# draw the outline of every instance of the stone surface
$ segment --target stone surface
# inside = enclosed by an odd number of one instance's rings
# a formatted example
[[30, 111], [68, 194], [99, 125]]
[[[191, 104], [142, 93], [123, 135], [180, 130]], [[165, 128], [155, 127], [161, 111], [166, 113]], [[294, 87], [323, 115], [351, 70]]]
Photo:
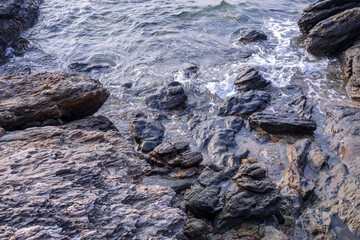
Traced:
[[176, 192], [178, 193], [187, 189], [191, 187], [196, 181], [197, 180], [189, 178], [185, 179], [179, 179], [171, 178], [164, 176], [152, 176], [148, 177], [145, 177], [142, 182], [143, 186], [144, 185], [150, 186], [157, 185], [163, 186], [171, 188]]
[[190, 239], [194, 239], [203, 240], [207, 239], [206, 236], [208, 232], [208, 226], [206, 222], [200, 219], [193, 218], [189, 220], [185, 227], [184, 234]]
[[140, 146], [141, 150], [145, 152], [150, 152], [151, 151], [161, 143], [163, 137], [164, 131], [164, 126], [160, 122], [143, 118], [135, 118], [130, 121], [130, 132], [132, 135], [136, 143], [140, 144]]
[[255, 113], [250, 116], [250, 122], [253, 127], [259, 127], [263, 130], [270, 133], [288, 134], [302, 134], [311, 133], [317, 129], [315, 122], [304, 117], [299, 116], [294, 114], [290, 114], [284, 113], [285, 114], [275, 113]]
[[12, 130], [23, 129], [27, 127], [43, 125], [44, 121], [52, 119], [58, 120], [58, 122], [76, 120], [88, 115], [94, 114], [103, 104], [107, 99], [109, 94], [99, 81], [91, 78], [75, 75], [63, 73], [50, 73], [45, 72], [37, 74], [17, 76], [19, 75], [11, 75], [0, 78], [0, 126], [7, 130]]
[[239, 40], [240, 43], [247, 43], [261, 41], [267, 40], [267, 35], [261, 31], [253, 30], [244, 34]]
[[264, 88], [270, 84], [271, 83], [264, 79], [256, 69], [252, 67], [246, 66], [246, 67], [239, 69], [234, 83], [236, 90], [241, 91], [258, 90]]
[[360, 6], [360, 1], [346, 0], [318, 0], [310, 5], [305, 9], [298, 22], [298, 26], [303, 34], [308, 34], [311, 29], [318, 23], [332, 16], [342, 12], [349, 9]]
[[360, 43], [357, 43], [352, 47], [345, 51], [343, 55], [344, 70], [347, 78], [349, 78], [348, 82], [346, 86], [346, 89], [349, 96], [350, 97], [356, 100], [360, 100]]
[[69, 69], [79, 72], [90, 72], [93, 70], [105, 70], [110, 68], [111, 67], [110, 65], [102, 64], [93, 64], [89, 63], [75, 62], [77, 63], [72, 63], [69, 65], [68, 66]]
[[154, 185], [150, 186], [145, 186], [139, 183], [142, 177], [150, 171], [150, 166], [135, 153], [130, 142], [111, 126], [107, 127], [109, 121], [101, 117], [91, 117], [83, 120], [79, 120], [59, 127], [53, 126], [27, 129], [22, 131], [9, 132], [0, 138], [0, 149], [2, 156], [0, 160], [0, 190], [1, 194], [0, 215], [1, 224], [0, 229], [0, 239], [156, 239], [178, 239], [182, 237], [186, 221], [186, 217], [182, 211], [171, 206], [175, 192], [169, 188]]
[[235, 95], [224, 99], [223, 103], [219, 106], [218, 111], [218, 116], [247, 116], [257, 111], [263, 110], [270, 101], [270, 95], [263, 91], [250, 91], [245, 93]]
[[36, 22], [38, 15], [39, 11], [39, 7], [43, 0], [4, 0], [0, 2], [0, 55], [5, 55], [5, 49], [9, 43], [19, 37], [21, 32], [26, 29], [32, 26]]
[[178, 108], [184, 105], [188, 97], [187, 97], [182, 86], [179, 82], [174, 81], [164, 86], [159, 88], [156, 93], [145, 97], [145, 102], [149, 107], [164, 110], [170, 110]]
[[353, 8], [340, 13], [339, 13], [324, 20], [315, 25], [310, 31], [308, 35], [307, 41], [308, 51], [315, 55], [331, 55], [336, 54], [350, 46], [354, 41], [358, 35], [360, 28], [360, 8]]

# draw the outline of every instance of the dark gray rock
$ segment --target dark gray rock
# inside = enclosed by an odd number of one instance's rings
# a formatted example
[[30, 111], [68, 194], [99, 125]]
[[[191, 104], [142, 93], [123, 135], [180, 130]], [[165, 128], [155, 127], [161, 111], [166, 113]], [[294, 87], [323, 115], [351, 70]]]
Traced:
[[21, 32], [35, 24], [38, 17], [39, 7], [43, 0], [4, 0], [0, 2], [0, 55], [5, 55], [5, 48], [14, 40], [19, 37]]
[[183, 73], [186, 78], [192, 78], [190, 77], [196, 78], [198, 75], [199, 67], [195, 65], [188, 67], [184, 69], [183, 68]]
[[90, 72], [93, 70], [105, 70], [110, 68], [111, 67], [110, 65], [102, 64], [96, 64], [88, 63], [76, 62], [68, 65], [68, 68], [74, 71], [79, 72]]
[[184, 233], [189, 239], [194, 239], [203, 240], [207, 239], [206, 236], [208, 232], [208, 226], [206, 222], [200, 219], [192, 218], [193, 219], [189, 219], [189, 220], [185, 226]]
[[163, 125], [159, 122], [158, 121], [150, 120], [142, 118], [137, 118], [139, 119], [132, 119], [130, 122], [130, 131], [135, 141], [139, 144], [143, 152], [149, 152], [151, 151], [157, 146], [161, 143], [163, 137], [164, 131], [165, 130]]
[[267, 35], [261, 31], [253, 30], [244, 34], [244, 36], [239, 39], [239, 42], [243, 43], [247, 43], [261, 41], [267, 40]]
[[158, 176], [154, 175], [156, 176], [151, 176], [143, 178], [142, 184], [148, 186], [158, 185], [168, 187], [172, 189], [176, 192], [178, 193], [185, 190], [189, 188], [194, 184], [196, 183], [196, 179], [192, 179], [188, 178], [184, 179], [176, 179], [163, 176]]
[[233, 130], [229, 129], [224, 129], [226, 130], [220, 130], [215, 133], [210, 142], [208, 148], [208, 150], [211, 155], [215, 155], [228, 152], [229, 148], [234, 147], [236, 143], [234, 141], [235, 135]]
[[188, 97], [187, 97], [182, 86], [179, 82], [173, 82], [170, 83], [163, 87], [160, 87], [155, 94], [150, 95], [145, 97], [145, 102], [149, 107], [164, 110], [170, 110], [178, 108], [184, 105]]
[[60, 120], [57, 122], [66, 121], [70, 121], [82, 118], [85, 116], [94, 114], [103, 104], [109, 96], [109, 93], [98, 80], [71, 74], [61, 73], [49, 73], [45, 72], [32, 75], [11, 75], [0, 78], [0, 126], [8, 130], [23, 129], [30, 126], [41, 126], [44, 121], [51, 119]]
[[241, 91], [258, 90], [264, 88], [270, 84], [271, 83], [266, 80], [265, 80], [255, 68], [247, 66], [239, 70], [238, 70], [234, 85], [235, 85], [236, 90]]
[[226, 120], [226, 126], [227, 128], [233, 130], [235, 134], [236, 133], [240, 132], [244, 124], [244, 120], [242, 118], [238, 117], [231, 117]]
[[308, 104], [308, 100], [306, 96], [302, 94], [295, 94], [291, 100], [287, 105], [288, 105], [290, 109], [288, 112], [289, 113], [296, 114], [296, 115], [310, 119], [311, 119], [313, 108], [314, 107], [310, 104]]
[[270, 101], [270, 95], [263, 91], [250, 91], [248, 92], [229, 97], [225, 99], [218, 109], [218, 116], [247, 116], [257, 111], [263, 110], [267, 105]]
[[325, 1], [323, 0], [319, 0], [314, 3], [308, 6], [304, 11], [298, 22], [298, 27], [299, 25], [300, 31], [304, 34], [308, 34], [313, 27], [320, 22], [332, 16], [342, 12], [349, 9], [360, 6], [360, 1], [347, 0], [343, 1], [337, 0], [329, 0]]
[[336, 54], [350, 46], [354, 41], [357, 37], [360, 29], [360, 8], [353, 8], [330, 17], [320, 22], [314, 26], [311, 30], [308, 35], [307, 42], [307, 48], [309, 52], [315, 55], [332, 55]]
[[298, 116], [294, 114], [280, 113], [255, 113], [250, 116], [249, 120], [251, 124], [254, 128], [260, 127], [263, 130], [270, 133], [287, 134], [304, 134], [311, 133], [317, 129], [315, 122], [306, 118]]

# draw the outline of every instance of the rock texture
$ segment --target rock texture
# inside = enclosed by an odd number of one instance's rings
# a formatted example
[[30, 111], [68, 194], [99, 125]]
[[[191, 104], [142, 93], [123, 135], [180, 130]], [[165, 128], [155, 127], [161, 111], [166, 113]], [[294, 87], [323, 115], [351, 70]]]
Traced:
[[253, 30], [244, 34], [244, 36], [239, 39], [239, 42], [242, 43], [249, 43], [254, 42], [267, 40], [267, 35], [261, 31]]
[[311, 133], [317, 129], [315, 122], [304, 117], [299, 116], [295, 114], [290, 114], [286, 113], [282, 114], [276, 113], [255, 113], [251, 115], [249, 120], [253, 127], [259, 127], [263, 130], [270, 133], [291, 134], [302, 134]]
[[218, 116], [247, 116], [257, 111], [263, 110], [270, 101], [270, 95], [263, 91], [250, 91], [248, 92], [239, 94], [226, 98], [223, 102], [218, 108]]
[[9, 43], [19, 37], [21, 32], [26, 29], [32, 26], [36, 22], [39, 12], [39, 7], [43, 0], [4, 0], [0, 2], [0, 55], [4, 55], [5, 48], [7, 47]]
[[345, 74], [347, 78], [349, 78], [348, 82], [346, 86], [346, 89], [349, 96], [350, 97], [356, 100], [360, 100], [360, 43], [357, 43], [352, 47], [345, 51], [343, 55], [343, 61]]
[[248, 67], [241, 68], [237, 73], [236, 79], [234, 84], [236, 89], [236, 90], [241, 91], [258, 90], [264, 88], [270, 84], [271, 83], [266, 80], [265, 80], [255, 68], [247, 66]]
[[99, 81], [86, 77], [62, 73], [49, 73], [45, 72], [32, 75], [24, 75], [20, 76], [16, 75], [5, 76], [0, 78], [0, 126], [7, 130], [11, 130], [24, 129], [28, 127], [50, 125], [55, 125], [59, 123], [79, 119], [86, 116], [94, 114], [108, 98], [109, 94]]
[[0, 150], [2, 154], [0, 161], [0, 190], [1, 194], [0, 215], [0, 239], [161, 239], [178, 239], [182, 237], [186, 221], [186, 217], [181, 210], [171, 207], [175, 192], [169, 188], [157, 186], [146, 186], [138, 184], [144, 174], [150, 172], [150, 166], [133, 151], [132, 144], [125, 139], [105, 117], [91, 117], [61, 126], [52, 126], [32, 128], [21, 131], [9, 132], [0, 137]]

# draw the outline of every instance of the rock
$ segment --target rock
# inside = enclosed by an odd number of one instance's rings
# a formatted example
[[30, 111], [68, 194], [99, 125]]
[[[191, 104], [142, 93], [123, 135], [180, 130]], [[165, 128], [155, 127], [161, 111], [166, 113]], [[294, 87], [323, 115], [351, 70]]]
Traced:
[[289, 164], [280, 182], [279, 187], [280, 189], [287, 186], [294, 190], [298, 192], [305, 201], [310, 197], [313, 193], [315, 189], [318, 178], [319, 173], [321, 169], [327, 160], [329, 156], [322, 152], [321, 148], [315, 143], [308, 139], [304, 139], [298, 141], [288, 149], [288, 154]]
[[243, 68], [239, 70], [238, 70], [234, 85], [235, 85], [236, 90], [241, 91], [258, 90], [264, 88], [270, 84], [270, 82], [269, 82], [262, 77], [259, 72], [252, 67], [247, 66]]
[[17, 76], [19, 75], [11, 75], [0, 78], [0, 126], [7, 130], [26, 129], [26, 125], [31, 126], [40, 126], [42, 122], [51, 119], [61, 120], [66, 122], [82, 118], [86, 116], [94, 114], [103, 104], [109, 96], [109, 92], [105, 89], [99, 81], [91, 78], [75, 75], [63, 73], [50, 73], [45, 72], [37, 74]]
[[145, 239], [149, 238], [158, 239], [182, 239], [184, 231], [184, 226], [187, 220], [185, 214], [179, 209], [172, 207], [175, 195], [174, 191], [167, 187], [162, 187], [157, 185], [145, 186], [139, 183], [142, 177], [150, 171], [150, 166], [134, 152], [132, 143], [127, 141], [125, 136], [110, 127], [107, 131], [100, 130], [109, 122], [102, 123], [103, 117], [89, 117], [61, 126], [48, 126], [10, 132], [0, 138], [1, 157], [0, 162], [0, 181], [1, 203], [0, 209], [1, 221], [0, 239]]
[[198, 165], [203, 161], [203, 157], [202, 153], [198, 152], [187, 151], [183, 153], [182, 152], [180, 159], [181, 159], [181, 163], [180, 164], [182, 168], [187, 168], [192, 167]]
[[6, 134], [6, 130], [0, 127], [0, 137], [4, 136]]
[[311, 119], [312, 114], [313, 106], [308, 104], [308, 102], [307, 97], [302, 94], [295, 94], [291, 100], [288, 104], [291, 110], [287, 112], [290, 113], [296, 114], [299, 116], [304, 117], [308, 119]]
[[127, 82], [121, 85], [121, 86], [125, 88], [130, 88], [134, 85], [133, 84], [132, 82]]
[[183, 73], [186, 78], [190, 78], [192, 77], [196, 78], [199, 74], [198, 75], [199, 67], [195, 65], [188, 67], [184, 69], [183, 68]]
[[157, 185], [163, 186], [171, 188], [176, 192], [178, 193], [187, 189], [191, 187], [196, 181], [197, 180], [189, 178], [183, 179], [175, 179], [167, 177], [157, 176], [151, 176], [149, 177], [145, 177], [142, 182], [143, 186], [144, 185], [150, 186]]
[[6, 1], [1, 1], [0, 6], [0, 55], [5, 55], [5, 50], [9, 43], [19, 37], [21, 32], [35, 24], [38, 17], [39, 11], [39, 7], [43, 0], [8, 0]]
[[190, 219], [186, 225], [184, 230], [184, 234], [190, 239], [196, 239], [203, 240], [207, 239], [206, 236], [208, 232], [208, 227], [205, 221], [204, 221], [200, 219], [193, 218], [191, 219]]
[[187, 99], [188, 98], [184, 91], [183, 87], [182, 86], [179, 82], [174, 81], [158, 89], [156, 93], [149, 96], [145, 97], [145, 102], [149, 107], [164, 110], [172, 110], [180, 107], [183, 106]]
[[332, 55], [336, 54], [350, 46], [354, 41], [358, 35], [358, 31], [360, 30], [360, 8], [353, 8], [340, 13], [339, 13], [324, 20], [315, 25], [311, 30], [308, 35], [307, 42], [307, 48], [309, 52], [315, 55]]
[[68, 68], [74, 71], [81, 72], [90, 72], [93, 70], [105, 70], [110, 68], [111, 67], [110, 65], [102, 64], [94, 64], [88, 63], [76, 62], [68, 65]]
[[270, 133], [285, 134], [302, 134], [311, 133], [316, 130], [316, 126], [315, 122], [306, 118], [298, 116], [293, 114], [265, 113], [255, 113], [250, 116], [249, 121], [254, 128], [259, 127], [263, 130]]
[[270, 95], [263, 91], [251, 91], [244, 93], [229, 97], [225, 99], [218, 109], [218, 116], [247, 116], [257, 111], [264, 109], [270, 101]]
[[319, 0], [314, 3], [308, 6], [304, 11], [298, 22], [298, 27], [299, 25], [300, 31], [304, 34], [308, 34], [313, 27], [320, 22], [332, 16], [342, 12], [349, 9], [360, 6], [359, 2], [348, 0], [343, 1], [335, 0]]
[[253, 221], [256, 220], [264, 220], [269, 218], [278, 213], [282, 202], [281, 196], [274, 183], [272, 183], [270, 179], [264, 176], [266, 171], [261, 165], [257, 164], [253, 166], [244, 165], [240, 167], [239, 172], [234, 177], [236, 183], [232, 184], [225, 195], [224, 205], [220, 213], [216, 216], [215, 223], [216, 231], [221, 233], [232, 227], [233, 227], [242, 223], [248, 219]]
[[206, 187], [205, 188], [198, 184], [195, 184], [192, 189], [190, 193], [185, 197], [186, 205], [187, 209], [188, 209], [197, 216], [200, 217], [212, 218], [215, 214], [219, 199], [219, 195], [221, 188], [218, 186], [213, 185]]
[[157, 146], [161, 143], [163, 137], [164, 131], [165, 130], [163, 125], [159, 122], [158, 121], [150, 120], [142, 118], [135, 118], [137, 119], [132, 119], [130, 122], [130, 131], [136, 143], [140, 144], [141, 150], [145, 152], [149, 152], [153, 150]]
[[244, 124], [244, 120], [242, 118], [236, 117], [230, 117], [230, 118], [226, 120], [226, 126], [227, 128], [233, 130], [235, 134], [236, 133], [240, 132]]
[[247, 43], [260, 41], [267, 40], [267, 35], [265, 33], [255, 30], [251, 30], [253, 31], [246, 32], [244, 36], [239, 39], [239, 42], [242, 43]]
[[30, 43], [27, 39], [20, 37], [19, 37], [12, 42], [10, 46], [12, 49], [12, 54], [14, 54], [16, 56], [23, 56], [26, 52]]
[[264, 229], [264, 238], [263, 236], [262, 240], [288, 240], [289, 238], [283, 233], [275, 228], [276, 227], [270, 226], [265, 226]]
[[346, 77], [350, 78], [349, 79], [347, 84], [346, 87], [347, 92], [349, 96], [350, 97], [355, 100], [360, 100], [360, 43], [355, 44], [355, 45], [344, 52], [343, 57], [344, 66]]
[[184, 169], [178, 172], [177, 175], [180, 178], [190, 178], [197, 174], [198, 170], [199, 169], [195, 167], [191, 167], [193, 168]]
[[211, 155], [215, 155], [228, 152], [229, 148], [236, 146], [234, 140], [235, 136], [234, 131], [230, 129], [225, 129], [227, 130], [220, 130], [215, 133], [210, 142], [208, 148], [208, 150]]

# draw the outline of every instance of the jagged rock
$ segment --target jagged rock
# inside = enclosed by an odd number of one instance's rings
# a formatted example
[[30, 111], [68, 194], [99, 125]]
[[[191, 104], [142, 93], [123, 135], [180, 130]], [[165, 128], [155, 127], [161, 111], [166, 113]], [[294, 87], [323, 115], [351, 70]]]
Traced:
[[246, 32], [244, 36], [239, 39], [239, 42], [243, 43], [247, 43], [261, 41], [267, 40], [267, 35], [265, 33], [255, 30], [251, 30], [253, 31]]
[[198, 168], [194, 167], [190, 167], [192, 168], [184, 169], [182, 170], [177, 173], [177, 177], [182, 178], [190, 178], [196, 175], [198, 171]]
[[75, 62], [77, 63], [72, 63], [68, 65], [68, 68], [74, 71], [81, 72], [90, 72], [93, 70], [105, 70], [110, 68], [111, 67], [110, 65], [102, 64], [93, 64], [89, 63]]
[[294, 96], [288, 104], [291, 110], [287, 112], [290, 113], [296, 114], [299, 116], [304, 117], [310, 119], [312, 114], [313, 106], [308, 104], [307, 101], [307, 97], [302, 94], [295, 94]]
[[270, 101], [270, 95], [263, 91], [251, 91], [244, 93], [229, 97], [225, 99], [218, 109], [218, 116], [247, 116], [257, 111], [264, 109]]
[[39, 7], [43, 0], [8, 0], [6, 1], [1, 1], [0, 4], [0, 55], [5, 55], [5, 49], [9, 43], [19, 37], [21, 32], [35, 24], [38, 17]]
[[12, 49], [12, 54], [16, 56], [23, 56], [26, 52], [30, 43], [29, 41], [24, 38], [20, 37], [12, 41], [12, 42], [10, 46]]
[[240, 167], [239, 171], [234, 178], [237, 184], [232, 184], [225, 195], [224, 205], [220, 213], [216, 216], [215, 223], [216, 231], [223, 232], [232, 227], [240, 224], [249, 219], [253, 221], [256, 220], [264, 220], [278, 213], [282, 202], [281, 196], [274, 183], [272, 183], [270, 179], [264, 176], [266, 171], [259, 163], [254, 166], [244, 165]]
[[241, 69], [237, 72], [237, 75], [234, 83], [236, 90], [241, 91], [257, 90], [260, 89], [264, 88], [270, 84], [271, 83], [266, 80], [265, 80], [255, 68], [247, 66]]
[[178, 193], [191, 187], [196, 181], [196, 179], [189, 178], [181, 179], [176, 179], [167, 177], [157, 176], [151, 176], [149, 177], [145, 177], [142, 182], [143, 186], [144, 185], [150, 186], [157, 185], [163, 186], [171, 188], [176, 192]]
[[209, 153], [213, 155], [219, 154], [227, 152], [229, 148], [234, 147], [235, 143], [234, 142], [235, 135], [233, 130], [229, 129], [225, 129], [227, 130], [220, 130], [215, 133], [210, 142], [208, 148]]
[[316, 126], [315, 122], [306, 118], [298, 116], [294, 114], [290, 114], [284, 113], [285, 114], [273, 113], [255, 113], [250, 116], [249, 121], [254, 128], [259, 127], [265, 131], [271, 133], [288, 134], [286, 133], [292, 134], [296, 133], [297, 134], [303, 134], [310, 133], [316, 130]]
[[308, 139], [304, 139], [298, 141], [288, 149], [288, 154], [289, 164], [280, 182], [279, 187], [280, 189], [287, 186], [293, 189], [299, 193], [304, 200], [308, 200], [311, 195], [314, 192], [318, 178], [319, 172], [327, 160], [329, 156], [322, 152], [321, 148], [315, 143]]
[[161, 143], [163, 137], [164, 131], [164, 127], [160, 122], [152, 120], [141, 118], [135, 118], [137, 119], [132, 119], [130, 122], [130, 132], [137, 143], [140, 144], [141, 150], [145, 152], [149, 152], [151, 151]]
[[360, 8], [353, 8], [330, 17], [320, 22], [314, 26], [311, 30], [308, 35], [307, 42], [307, 48], [309, 52], [315, 55], [332, 55], [338, 53], [351, 45], [354, 41], [358, 35], [358, 31], [360, 30]]
[[179, 82], [174, 81], [164, 86], [159, 88], [156, 93], [149, 96], [145, 97], [145, 102], [149, 107], [164, 110], [170, 110], [178, 108], [184, 105], [188, 97], [187, 97], [182, 86]]
[[105, 89], [99, 81], [91, 78], [75, 75], [63, 73], [50, 73], [45, 72], [32, 75], [11, 75], [0, 78], [0, 126], [7, 130], [12, 130], [23, 129], [29, 126], [39, 126], [49, 119], [53, 119], [66, 122], [82, 118], [86, 116], [94, 114], [103, 104], [109, 96], [109, 92]]
[[206, 222], [200, 219], [193, 218], [189, 220], [185, 227], [184, 234], [190, 239], [196, 239], [203, 240], [207, 239], [206, 236], [208, 232], [208, 227]]
[[235, 134], [236, 133], [240, 132], [244, 124], [244, 120], [242, 118], [238, 117], [230, 117], [230, 118], [226, 120], [226, 126], [227, 128], [233, 130]]
[[360, 43], [355, 44], [355, 45], [344, 52], [343, 57], [344, 66], [346, 77], [350, 78], [349, 79], [347, 84], [346, 87], [347, 92], [349, 96], [350, 97], [356, 100], [360, 100]]
[[196, 78], [198, 75], [199, 67], [195, 65], [188, 67], [184, 69], [183, 68], [183, 73], [186, 78], [190, 78], [192, 77]]
[[360, 2], [351, 0], [325, 0], [327, 1], [322, 0], [318, 0], [307, 7], [304, 11], [298, 22], [298, 26], [303, 34], [308, 34], [311, 29], [318, 23], [332, 16], [342, 12], [349, 9], [360, 6]]
[[155, 185], [147, 186], [138, 183], [144, 175], [150, 171], [150, 166], [133, 151], [132, 143], [112, 127], [104, 128], [110, 122], [102, 117], [91, 117], [57, 127], [51, 126], [27, 129], [22, 131], [9, 132], [0, 138], [0, 149], [1, 153], [0, 164], [0, 188], [1, 196], [0, 215], [1, 221], [0, 239], [145, 239], [149, 238], [158, 239], [180, 239], [183, 235], [186, 217], [181, 210], [172, 207], [172, 202], [175, 196], [175, 192], [169, 188]]

